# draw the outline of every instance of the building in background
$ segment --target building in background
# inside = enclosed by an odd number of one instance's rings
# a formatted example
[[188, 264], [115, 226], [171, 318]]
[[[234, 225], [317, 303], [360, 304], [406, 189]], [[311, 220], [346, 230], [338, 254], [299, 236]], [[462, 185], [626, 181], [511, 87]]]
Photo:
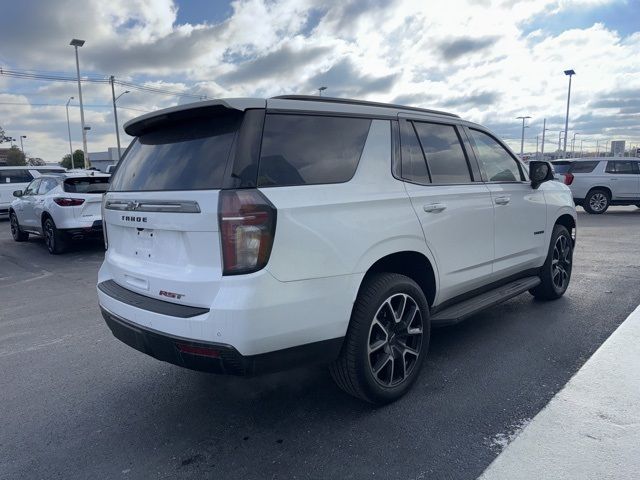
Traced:
[[626, 143], [625, 141], [611, 141], [611, 152], [612, 156], [616, 157], [620, 157], [624, 156]]
[[109, 165], [115, 165], [118, 161], [118, 149], [115, 147], [110, 147], [107, 151], [99, 152], [90, 152], [88, 153], [91, 164], [91, 166], [96, 168], [101, 171], [105, 172]]
[[10, 150], [9, 148], [0, 148], [0, 165], [7, 165], [7, 160], [8, 154]]

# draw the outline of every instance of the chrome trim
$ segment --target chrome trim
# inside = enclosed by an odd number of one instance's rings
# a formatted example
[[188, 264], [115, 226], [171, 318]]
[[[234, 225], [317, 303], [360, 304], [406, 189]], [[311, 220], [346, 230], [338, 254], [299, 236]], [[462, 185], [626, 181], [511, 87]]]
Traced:
[[162, 201], [151, 200], [147, 201], [129, 200], [106, 200], [105, 205], [105, 209], [123, 211], [150, 212], [162, 212], [185, 213], [201, 213], [200, 207], [196, 201]]

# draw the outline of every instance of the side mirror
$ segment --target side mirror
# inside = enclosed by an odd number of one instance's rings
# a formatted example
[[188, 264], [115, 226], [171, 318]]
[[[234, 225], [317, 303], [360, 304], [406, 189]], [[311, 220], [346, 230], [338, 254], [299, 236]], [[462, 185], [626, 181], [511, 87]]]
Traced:
[[554, 179], [553, 169], [550, 163], [545, 161], [529, 161], [529, 176], [531, 180], [531, 184], [532, 188], [536, 189], [543, 183], [550, 180]]
[[15, 190], [17, 191], [13, 191], [13, 196], [15, 197], [19, 197], [23, 196], [23, 191], [21, 190]]

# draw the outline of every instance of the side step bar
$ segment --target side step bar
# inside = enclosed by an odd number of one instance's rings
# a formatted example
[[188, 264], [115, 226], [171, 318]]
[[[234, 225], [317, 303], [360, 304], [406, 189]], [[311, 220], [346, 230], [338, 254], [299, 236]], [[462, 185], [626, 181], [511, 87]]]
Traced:
[[512, 298], [533, 288], [540, 284], [540, 279], [536, 276], [531, 276], [511, 282], [507, 284], [451, 306], [435, 313], [431, 318], [432, 326], [436, 327], [456, 324], [475, 314], [480, 311]]

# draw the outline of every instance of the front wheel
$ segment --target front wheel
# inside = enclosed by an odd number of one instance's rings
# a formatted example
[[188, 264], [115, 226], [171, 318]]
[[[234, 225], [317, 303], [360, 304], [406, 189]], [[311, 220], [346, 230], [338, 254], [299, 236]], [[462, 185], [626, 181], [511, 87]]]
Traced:
[[43, 230], [45, 243], [50, 254], [58, 254], [63, 253], [66, 247], [66, 242], [64, 237], [64, 233], [57, 229], [53, 220], [48, 216], [43, 223]]
[[331, 375], [340, 388], [354, 396], [372, 403], [381, 404], [392, 402], [404, 395], [416, 379], [428, 350], [430, 330], [429, 307], [422, 289], [410, 278], [400, 274], [384, 273], [369, 277], [362, 286], [355, 303], [350, 323], [340, 356], [330, 367]]
[[12, 237], [16, 242], [22, 242], [27, 241], [29, 237], [28, 233], [21, 230], [16, 214], [13, 212], [11, 212], [10, 217], [10, 226]]
[[566, 292], [571, 278], [573, 254], [573, 241], [567, 229], [561, 225], [555, 225], [553, 231], [547, 258], [541, 269], [540, 277], [541, 283], [536, 287], [529, 291], [535, 298], [546, 300], [553, 300], [559, 298]]

